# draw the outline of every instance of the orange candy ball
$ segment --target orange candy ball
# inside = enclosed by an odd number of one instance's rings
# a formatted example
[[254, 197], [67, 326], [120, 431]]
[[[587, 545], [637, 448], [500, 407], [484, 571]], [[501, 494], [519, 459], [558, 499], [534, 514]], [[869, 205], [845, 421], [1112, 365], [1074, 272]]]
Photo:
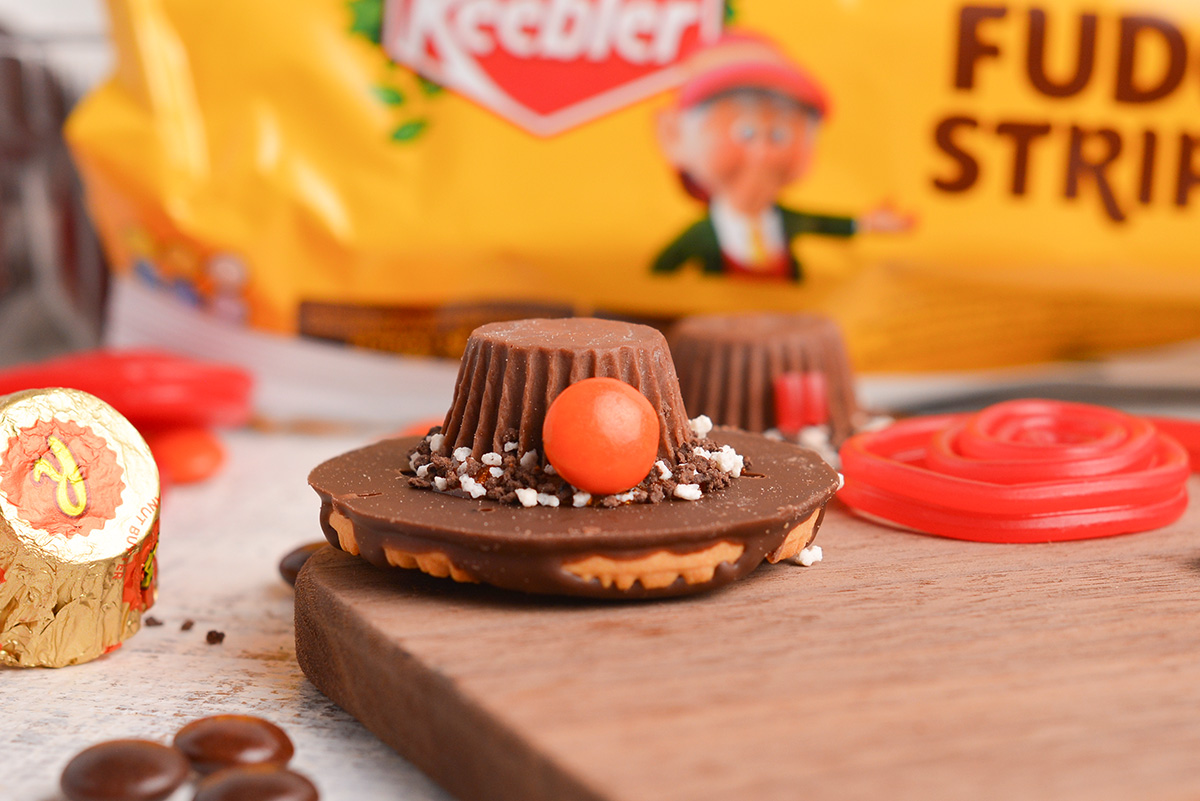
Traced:
[[408, 425], [399, 431], [399, 436], [418, 436], [423, 437], [427, 435], [431, 428], [442, 425], [444, 421], [443, 417], [421, 419]]
[[628, 490], [645, 478], [656, 461], [660, 429], [657, 414], [645, 396], [632, 386], [614, 378], [588, 378], [571, 385], [555, 398], [546, 415], [543, 427], [543, 446], [547, 460], [564, 479], [576, 487], [593, 494], [613, 494]]
[[159, 468], [161, 483], [166, 486], [198, 482], [207, 479], [218, 471], [225, 459], [225, 451], [218, 436], [210, 430], [200, 427], [179, 427], [142, 432]]

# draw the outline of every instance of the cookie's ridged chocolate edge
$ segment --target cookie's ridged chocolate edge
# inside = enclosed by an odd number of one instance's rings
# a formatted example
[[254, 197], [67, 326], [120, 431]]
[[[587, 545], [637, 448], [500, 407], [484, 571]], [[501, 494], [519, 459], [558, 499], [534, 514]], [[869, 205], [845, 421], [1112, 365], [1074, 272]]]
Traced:
[[[607, 599], [645, 599], [681, 596], [719, 588], [752, 572], [780, 545], [794, 527], [803, 523], [813, 514], [813, 510], [765, 530], [730, 531], [698, 544], [690, 551], [678, 551], [660, 546], [626, 550], [585, 550], [560, 554], [527, 554], [494, 551], [485, 553], [442, 541], [436, 541], [370, 525], [357, 515], [340, 510], [353, 523], [361, 558], [382, 569], [408, 570], [389, 563], [384, 547], [393, 547], [411, 553], [440, 553], [472, 580], [500, 588], [534, 594], [561, 595]], [[588, 556], [597, 555], [620, 561], [637, 559], [666, 550], [673, 553], [691, 553], [725, 542], [744, 546], [743, 554], [733, 563], [723, 562], [716, 566], [712, 580], [689, 584], [682, 576], [669, 586], [649, 589], [638, 583], [625, 590], [604, 586], [597, 581], [584, 581], [565, 569], [563, 564]], [[321, 510], [321, 527], [330, 543], [341, 550], [338, 534], [328, 522], [335, 506], [324, 498]], [[825, 505], [816, 510], [818, 518], [813, 528], [814, 537], [824, 517]]]
[[[687, 415], [669, 348], [663, 335], [651, 327], [613, 321], [582, 318], [565, 320], [530, 320], [481, 327], [472, 333], [463, 356], [452, 402], [442, 428], [449, 448], [470, 447], [476, 458], [489, 451], [503, 452], [505, 431], [517, 431], [518, 453], [542, 449], [542, 425], [551, 402], [569, 385], [590, 377], [618, 378], [643, 392], [657, 412], [660, 425], [659, 455], [674, 460], [677, 451], [689, 438]], [[531, 345], [526, 342], [541, 327], [551, 329], [555, 336], [545, 345]], [[519, 329], [521, 337], [511, 335]]]

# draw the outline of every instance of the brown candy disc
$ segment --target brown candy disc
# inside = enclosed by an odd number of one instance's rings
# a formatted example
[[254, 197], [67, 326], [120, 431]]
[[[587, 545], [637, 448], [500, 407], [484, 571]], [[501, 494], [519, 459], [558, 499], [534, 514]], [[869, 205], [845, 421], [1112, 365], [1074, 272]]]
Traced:
[[205, 778], [198, 786], [194, 801], [317, 801], [319, 794], [315, 786], [304, 776], [289, 770], [264, 765], [259, 766], [228, 768]]
[[290, 585], [294, 585], [299, 572], [312, 554], [328, 544], [323, 540], [301, 546], [289, 552], [282, 558], [279, 564], [279, 572], [283, 579]]
[[129, 739], [105, 742], [92, 746], [75, 756], [64, 769], [61, 779], [61, 789], [70, 801], [159, 801], [166, 798], [183, 783], [190, 771], [185, 756], [175, 749], [152, 741]]
[[227, 767], [264, 764], [279, 767], [286, 765], [294, 753], [294, 748], [286, 733], [273, 723], [260, 718], [244, 715], [220, 715], [193, 721], [179, 730], [174, 739], [174, 745], [190, 761], [193, 768], [201, 774], [209, 774]]

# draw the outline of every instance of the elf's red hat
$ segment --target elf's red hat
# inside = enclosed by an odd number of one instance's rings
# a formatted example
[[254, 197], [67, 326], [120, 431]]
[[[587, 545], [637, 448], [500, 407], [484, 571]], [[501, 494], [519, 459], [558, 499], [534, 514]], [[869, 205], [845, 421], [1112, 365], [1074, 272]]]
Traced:
[[792, 99], [823, 117], [830, 112], [830, 101], [825, 90], [810, 73], [785, 55], [775, 44], [763, 37], [744, 33], [727, 33], [714, 43], [696, 50], [684, 60], [686, 79], [679, 91], [678, 106], [688, 108], [726, 92], [742, 89], [757, 89], [773, 92]]

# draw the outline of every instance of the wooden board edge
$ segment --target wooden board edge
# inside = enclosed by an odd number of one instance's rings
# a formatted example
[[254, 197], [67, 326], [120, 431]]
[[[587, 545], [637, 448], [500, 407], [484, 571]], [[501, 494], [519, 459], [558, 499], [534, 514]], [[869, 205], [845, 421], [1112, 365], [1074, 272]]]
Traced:
[[312, 685], [459, 800], [471, 801], [608, 801], [604, 797], [537, 751], [458, 690], [451, 681], [427, 667], [415, 657], [356, 617], [350, 603], [338, 594], [338, 576], [359, 567], [357, 558], [329, 548], [312, 555], [295, 584], [295, 634], [297, 662]]

